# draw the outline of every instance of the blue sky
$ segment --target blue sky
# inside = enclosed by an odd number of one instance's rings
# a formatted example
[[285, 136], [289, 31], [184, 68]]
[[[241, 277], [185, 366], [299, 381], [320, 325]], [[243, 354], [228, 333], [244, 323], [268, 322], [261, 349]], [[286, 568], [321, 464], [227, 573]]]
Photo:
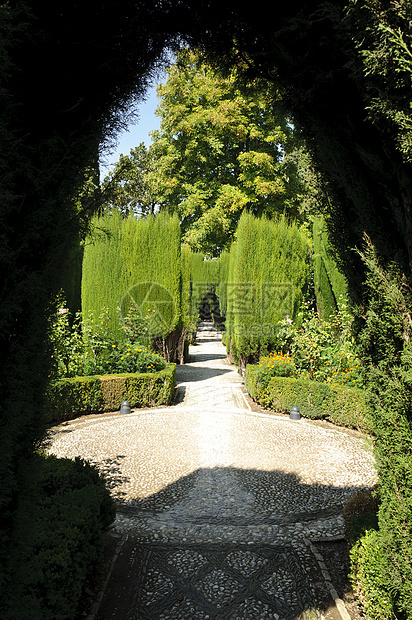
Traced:
[[138, 118], [138, 124], [129, 126], [127, 132], [122, 133], [117, 137], [118, 145], [111, 155], [102, 154], [100, 165], [101, 178], [103, 178], [113, 167], [118, 160], [121, 153], [127, 155], [132, 147], [133, 148], [143, 141], [148, 147], [151, 143], [149, 132], [160, 128], [160, 118], [155, 115], [155, 110], [159, 102], [156, 93], [156, 84], [147, 91], [146, 100], [137, 106]]

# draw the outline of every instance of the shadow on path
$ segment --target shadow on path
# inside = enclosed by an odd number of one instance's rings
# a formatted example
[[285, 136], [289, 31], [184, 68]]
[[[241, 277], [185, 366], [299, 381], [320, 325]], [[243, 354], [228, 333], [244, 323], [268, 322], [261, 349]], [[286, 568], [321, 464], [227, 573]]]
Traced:
[[232, 372], [233, 372], [233, 368], [221, 369], [217, 368], [201, 367], [197, 367], [185, 365], [183, 366], [177, 366], [176, 371], [177, 383], [184, 382], [195, 382], [207, 380], [216, 377]]
[[[199, 524], [207, 523], [231, 526], [278, 525], [286, 525], [292, 523], [304, 523], [341, 515], [344, 501], [360, 487], [354, 486], [341, 486], [314, 484], [305, 484], [296, 474], [277, 470], [267, 471], [229, 467], [214, 467], [212, 468], [200, 468], [147, 497], [121, 501], [118, 507], [119, 513], [136, 518], [158, 518], [161, 522], [165, 518], [172, 523]], [[115, 479], [111, 478], [110, 472], [105, 472], [110, 489], [123, 483], [123, 479], [115, 469]], [[238, 487], [242, 490], [243, 496], [238, 494]], [[178, 503], [177, 509], [172, 507]]]
[[[98, 620], [161, 619], [259, 620], [263, 618], [283, 620], [339, 618], [317, 561], [302, 537], [290, 535], [281, 540], [259, 542], [254, 535], [253, 528], [267, 525], [292, 528], [297, 524], [316, 527], [316, 520], [335, 517], [341, 512], [343, 502], [357, 488], [303, 484], [296, 474], [277, 471], [244, 470], [237, 468], [216, 467], [211, 469], [199, 469], [147, 498], [134, 500], [119, 505], [119, 513], [137, 525], [131, 527], [122, 554], [116, 564], [98, 614]], [[198, 526], [211, 526], [212, 536], [210, 540], [198, 540], [189, 532]], [[250, 501], [242, 504], [234, 502], [234, 489], [238, 484]], [[235, 540], [224, 538], [222, 527], [235, 528]], [[244, 538], [236, 542], [236, 529], [243, 530]], [[182, 539], [178, 540], [173, 535], [180, 527]]]
[[194, 363], [211, 361], [221, 359], [225, 359], [227, 358], [226, 354], [219, 354], [195, 352], [195, 353], [191, 352], [189, 356], [188, 364], [192, 364]]

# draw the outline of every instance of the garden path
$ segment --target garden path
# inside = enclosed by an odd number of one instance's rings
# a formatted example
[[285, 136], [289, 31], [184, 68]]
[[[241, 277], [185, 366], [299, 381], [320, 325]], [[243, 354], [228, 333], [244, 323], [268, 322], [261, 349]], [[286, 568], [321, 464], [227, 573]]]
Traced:
[[127, 416], [116, 413], [77, 419], [55, 429], [50, 450], [59, 456], [82, 456], [97, 464], [106, 474], [111, 491], [118, 502], [118, 514], [110, 535], [118, 544], [110, 569], [111, 575], [93, 608], [88, 620], [177, 619], [244, 620], [349, 619], [347, 612], [330, 583], [330, 578], [315, 547], [316, 541], [335, 540], [343, 537], [342, 507], [345, 500], [359, 487], [372, 485], [375, 480], [373, 457], [362, 438], [303, 420], [291, 421], [288, 417], [253, 411], [236, 369], [228, 363], [220, 338], [204, 325], [198, 336], [198, 344], [190, 349], [190, 363], [177, 368], [178, 388], [174, 406], [154, 409], [136, 410]]

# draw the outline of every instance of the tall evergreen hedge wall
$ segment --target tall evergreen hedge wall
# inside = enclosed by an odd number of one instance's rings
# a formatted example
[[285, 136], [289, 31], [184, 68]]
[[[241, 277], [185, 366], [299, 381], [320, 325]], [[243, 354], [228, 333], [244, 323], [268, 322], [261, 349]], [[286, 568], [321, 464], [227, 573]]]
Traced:
[[309, 274], [309, 256], [310, 242], [306, 232], [302, 231], [296, 223], [290, 222], [283, 216], [275, 220], [255, 217], [248, 213], [244, 213], [239, 222], [236, 235], [236, 241], [231, 247], [225, 298], [227, 309], [227, 341], [234, 359], [243, 366], [247, 361], [255, 360], [262, 353], [272, 349], [276, 342], [276, 324], [287, 316], [294, 316], [302, 301]]
[[199, 307], [205, 295], [211, 292], [215, 292], [219, 299], [220, 309], [222, 310], [221, 292], [224, 288], [224, 284], [227, 278], [228, 252], [223, 252], [219, 258], [210, 260], [212, 259], [205, 258], [204, 253], [194, 252], [187, 246], [182, 246], [182, 312], [185, 326], [191, 323], [196, 324], [199, 318]]
[[132, 218], [123, 219], [119, 213], [113, 214], [96, 219], [93, 236], [85, 248], [83, 264], [82, 291], [82, 312], [87, 316], [91, 311], [97, 318], [105, 306], [109, 311], [113, 334], [120, 339], [124, 337], [119, 318], [126, 315], [130, 307], [130, 303], [136, 302], [143, 317], [148, 316], [148, 323], [154, 336], [166, 337], [180, 325], [182, 317], [182, 298], [180, 235], [180, 226], [176, 216], [172, 217], [164, 213], [139, 220]]
[[219, 257], [219, 284], [217, 288], [217, 295], [218, 295], [221, 313], [225, 316], [227, 312], [227, 283], [229, 279], [229, 272], [230, 252], [227, 250], [223, 250]]
[[344, 276], [340, 271], [332, 255], [325, 222], [323, 218], [319, 217], [314, 219], [313, 226], [314, 272], [314, 281], [317, 306], [321, 319], [327, 320], [338, 309], [342, 299], [346, 298], [348, 288], [346, 280]]

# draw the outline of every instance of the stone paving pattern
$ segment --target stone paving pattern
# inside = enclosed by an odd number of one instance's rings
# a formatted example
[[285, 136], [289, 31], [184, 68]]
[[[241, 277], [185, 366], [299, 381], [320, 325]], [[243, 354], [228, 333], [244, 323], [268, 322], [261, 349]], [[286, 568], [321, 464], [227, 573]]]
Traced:
[[[306, 542], [337, 538], [343, 535], [342, 503], [358, 488], [372, 486], [376, 480], [372, 451], [363, 438], [301, 420], [292, 422], [287, 416], [253, 413], [242, 393], [242, 381], [235, 368], [228, 364], [220, 339], [207, 332], [191, 350], [191, 362], [178, 368], [178, 404], [151, 410], [136, 410], [127, 416], [118, 414], [83, 417], [52, 429], [50, 450], [58, 456], [87, 458], [103, 471], [118, 505], [118, 514], [112, 531], [128, 540], [130, 587], [119, 608], [106, 616], [102, 610], [111, 604], [106, 600], [99, 613], [101, 619], [163, 618], [260, 619], [322, 618], [322, 610], [316, 609], [315, 572], [312, 554]], [[139, 571], [134, 573], [138, 556]]]

